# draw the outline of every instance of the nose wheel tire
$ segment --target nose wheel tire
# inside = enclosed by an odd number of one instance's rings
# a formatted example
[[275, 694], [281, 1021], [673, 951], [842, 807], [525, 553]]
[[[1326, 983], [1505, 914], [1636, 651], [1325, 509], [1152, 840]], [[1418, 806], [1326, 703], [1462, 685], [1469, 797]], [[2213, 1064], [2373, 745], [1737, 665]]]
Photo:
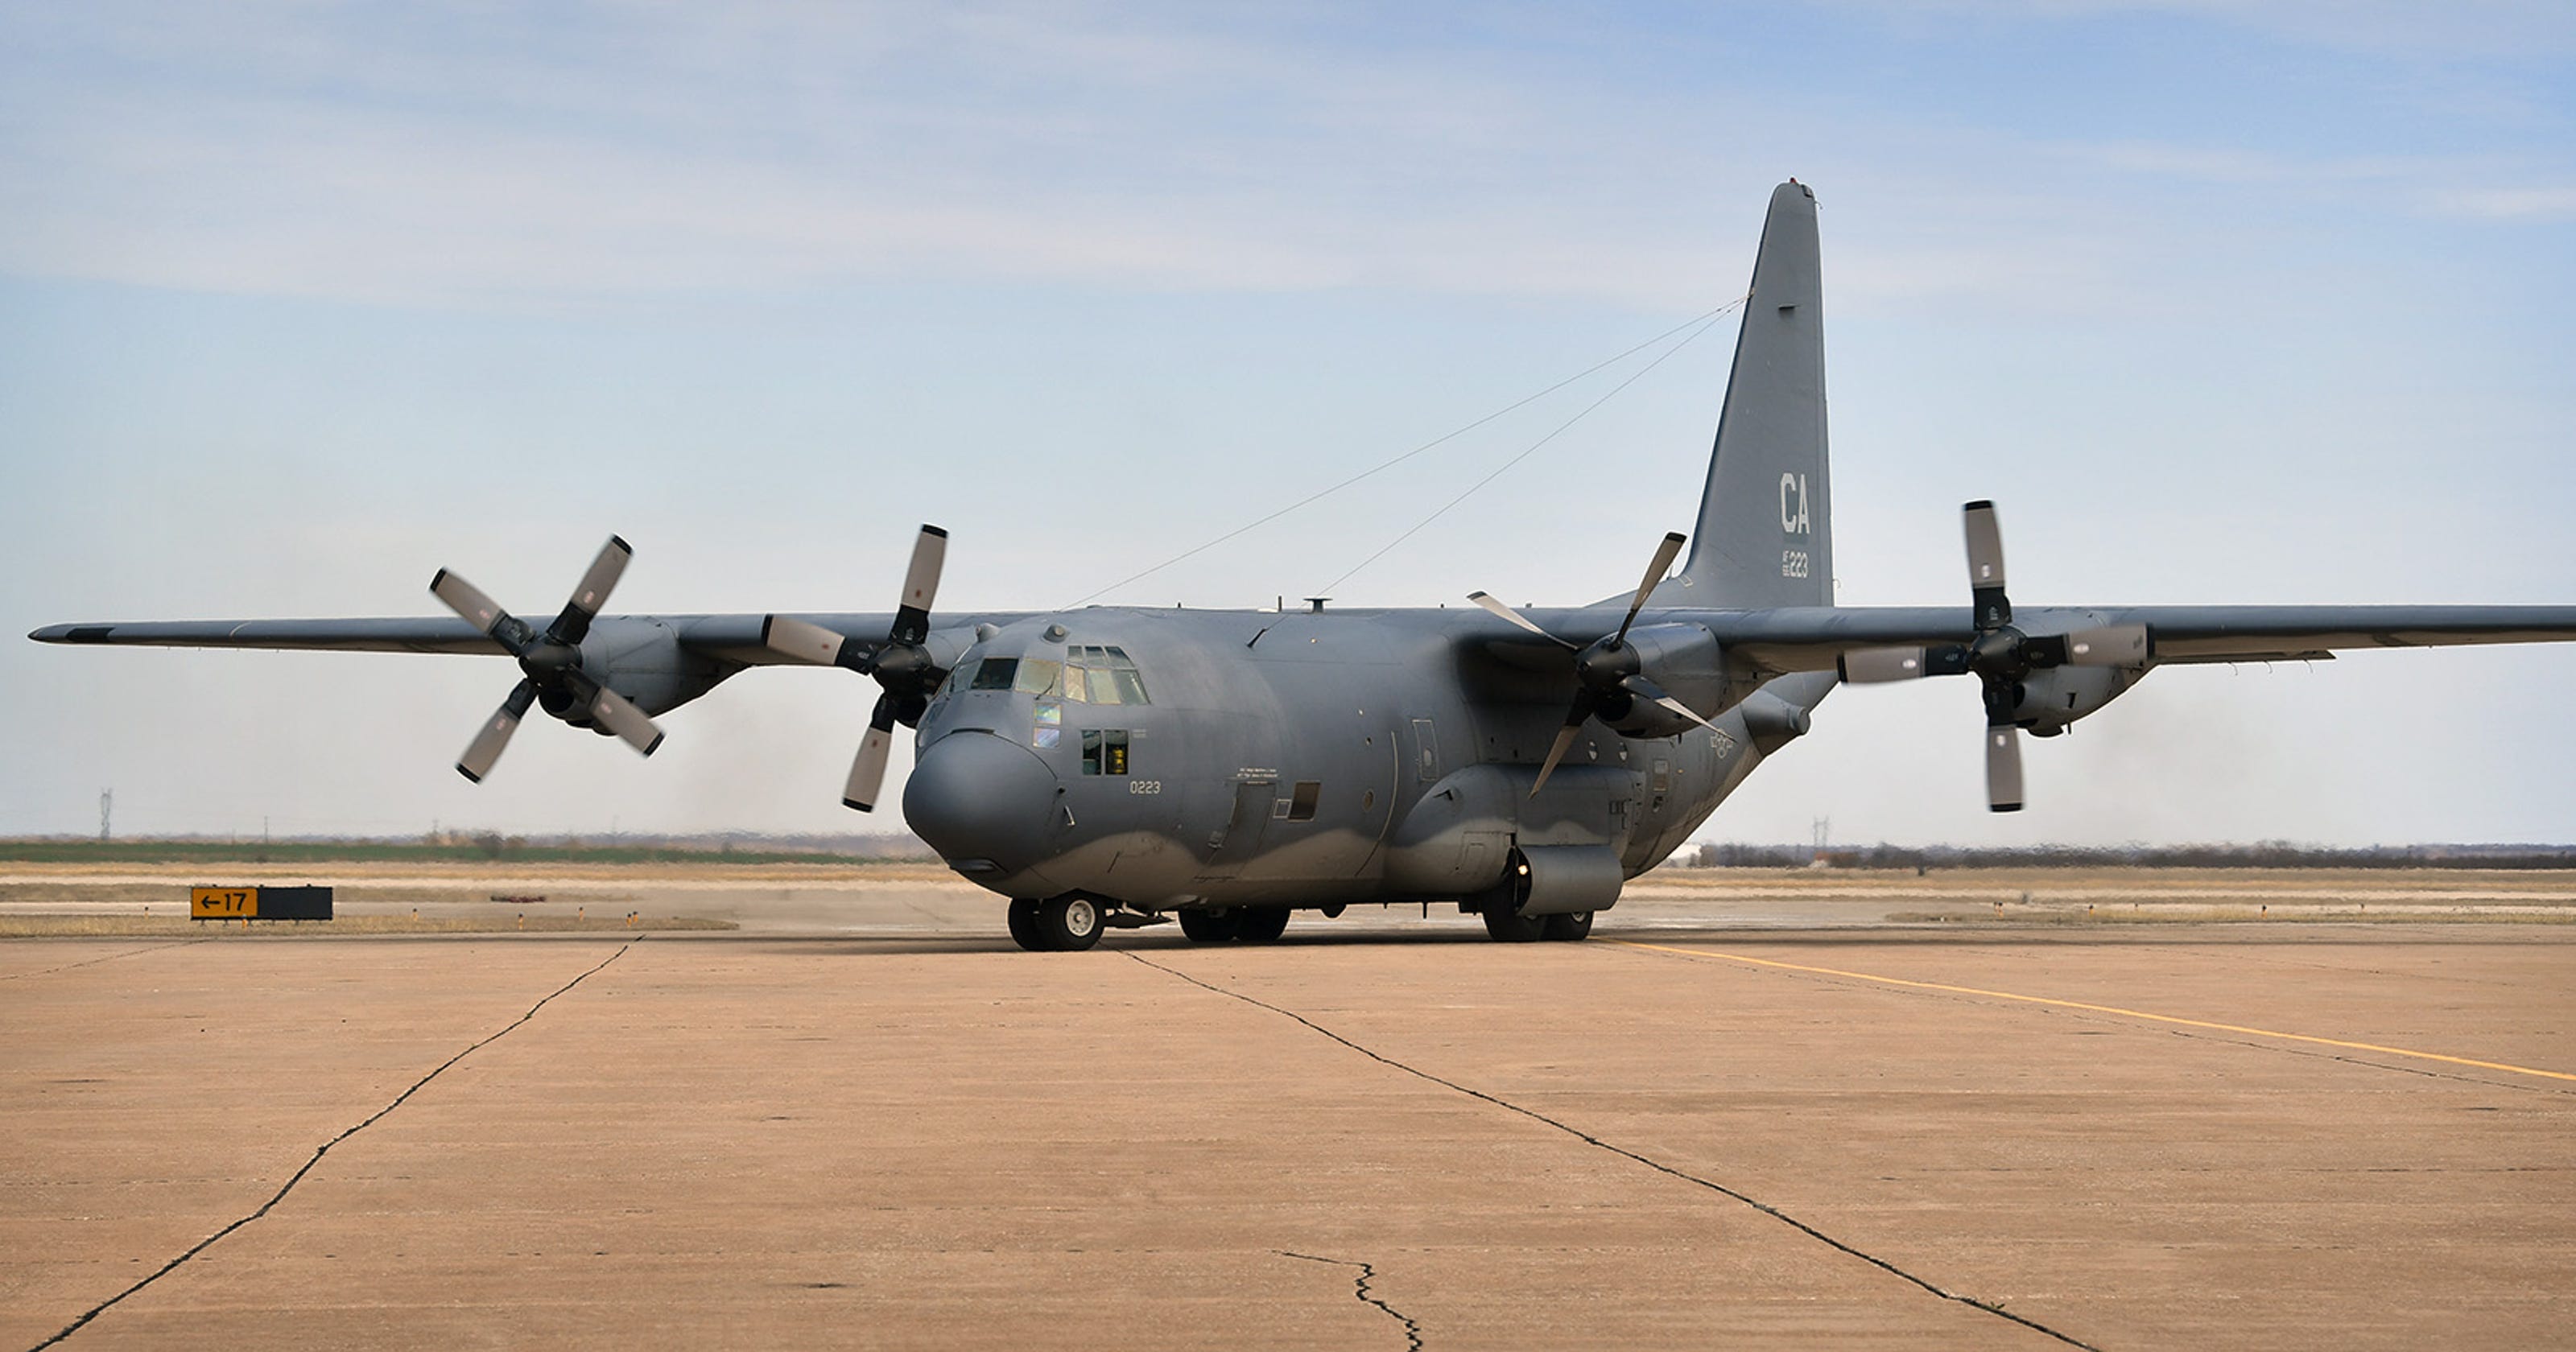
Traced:
[[1545, 917], [1542, 938], [1552, 941], [1580, 941], [1587, 938], [1592, 928], [1593, 912], [1580, 912]]
[[1037, 926], [1038, 911], [1042, 903], [1035, 900], [1013, 900], [1008, 907], [1008, 926], [1011, 936], [1022, 949], [1030, 951], [1045, 951], [1046, 947]]
[[[1040, 951], [1078, 951], [1090, 949], [1098, 942], [1104, 927], [1102, 911], [1098, 903], [1090, 898], [1076, 894], [1030, 903], [1032, 910], [1028, 926], [1037, 942], [1033, 945], [1024, 940], [1022, 945]], [[1022, 903], [1013, 903], [1015, 915]]]

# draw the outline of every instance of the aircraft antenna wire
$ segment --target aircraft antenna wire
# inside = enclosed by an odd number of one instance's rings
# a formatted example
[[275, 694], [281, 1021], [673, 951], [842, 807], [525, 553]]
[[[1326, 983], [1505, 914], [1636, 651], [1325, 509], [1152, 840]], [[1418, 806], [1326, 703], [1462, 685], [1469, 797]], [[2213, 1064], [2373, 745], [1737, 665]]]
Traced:
[[1720, 316], [1749, 300], [1749, 294], [1693, 322], [1699, 327], [1579, 411], [1336, 578], [1316, 590], [1318, 595], [1329, 595], [1342, 584], [1421, 531], [1555, 439], [1689, 345], [1716, 324]]
[[[1706, 326], [1725, 314], [1745, 304], [1751, 297], [1747, 293], [1679, 324], [1535, 392], [1431, 440], [1423, 443], [1274, 511], [1143, 570], [1095, 590], [1072, 603], [1067, 609], [1078, 607], [1176, 565], [1394, 467], [1559, 391], [1625, 359], [1696, 326], [1704, 331]], [[1671, 350], [1659, 356], [1644, 369], [1649, 370], [1699, 335], [1695, 332]], [[1645, 372], [1641, 371], [1617, 387], [1622, 389]]]

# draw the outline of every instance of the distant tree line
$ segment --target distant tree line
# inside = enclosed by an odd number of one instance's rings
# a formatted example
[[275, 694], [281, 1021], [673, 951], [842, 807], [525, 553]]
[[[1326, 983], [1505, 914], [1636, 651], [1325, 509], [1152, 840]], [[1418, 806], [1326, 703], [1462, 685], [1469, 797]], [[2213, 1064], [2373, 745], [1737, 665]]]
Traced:
[[1671, 862], [1685, 866], [1716, 867], [1884, 869], [2093, 867], [2180, 868], [2385, 868], [2576, 869], [2576, 845], [2526, 844], [2435, 844], [2340, 848], [2281, 841], [2246, 843], [2089, 847], [2050, 845], [2001, 848], [1897, 845], [1833, 846], [1820, 853], [1813, 845], [1704, 844], [1677, 854]]

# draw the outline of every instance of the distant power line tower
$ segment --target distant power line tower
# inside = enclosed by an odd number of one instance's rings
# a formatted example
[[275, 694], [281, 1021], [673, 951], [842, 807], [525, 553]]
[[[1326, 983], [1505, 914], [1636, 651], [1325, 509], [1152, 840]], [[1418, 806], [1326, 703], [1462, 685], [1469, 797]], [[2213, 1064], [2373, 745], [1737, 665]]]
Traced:
[[1817, 817], [1812, 821], [1812, 862], [1817, 865], [1825, 864], [1828, 860], [1830, 817]]
[[99, 839], [103, 844], [111, 839], [111, 820], [113, 797], [112, 789], [102, 790], [100, 798], [100, 816]]

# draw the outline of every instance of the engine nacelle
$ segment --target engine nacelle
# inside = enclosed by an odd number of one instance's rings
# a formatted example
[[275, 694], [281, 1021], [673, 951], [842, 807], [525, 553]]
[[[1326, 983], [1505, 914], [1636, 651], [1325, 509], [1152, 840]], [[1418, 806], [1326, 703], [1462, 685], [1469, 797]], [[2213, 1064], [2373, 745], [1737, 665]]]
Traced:
[[2019, 683], [2021, 699], [2014, 709], [2014, 719], [2036, 736], [2053, 736], [2063, 732], [2075, 721], [2097, 711], [2144, 677], [2144, 669], [2121, 667], [2081, 667], [2069, 665], [2031, 673]]
[[[1626, 645], [1633, 650], [1637, 673], [1686, 705], [1713, 712], [1722, 702], [1725, 685], [1723, 654], [1715, 637], [1700, 626], [1680, 622], [1632, 627]], [[1676, 736], [1699, 725], [1650, 700], [1632, 699], [1624, 710], [1604, 709], [1600, 721], [1626, 737], [1649, 739]]]
[[[724, 663], [682, 647], [676, 632], [667, 622], [651, 617], [622, 617], [597, 621], [580, 648], [580, 670], [627, 699], [648, 715], [658, 715], [707, 693], [733, 670]], [[546, 700], [546, 711], [576, 726], [594, 726], [586, 709], [575, 706], [559, 710]], [[607, 728], [593, 728], [606, 735]]]

